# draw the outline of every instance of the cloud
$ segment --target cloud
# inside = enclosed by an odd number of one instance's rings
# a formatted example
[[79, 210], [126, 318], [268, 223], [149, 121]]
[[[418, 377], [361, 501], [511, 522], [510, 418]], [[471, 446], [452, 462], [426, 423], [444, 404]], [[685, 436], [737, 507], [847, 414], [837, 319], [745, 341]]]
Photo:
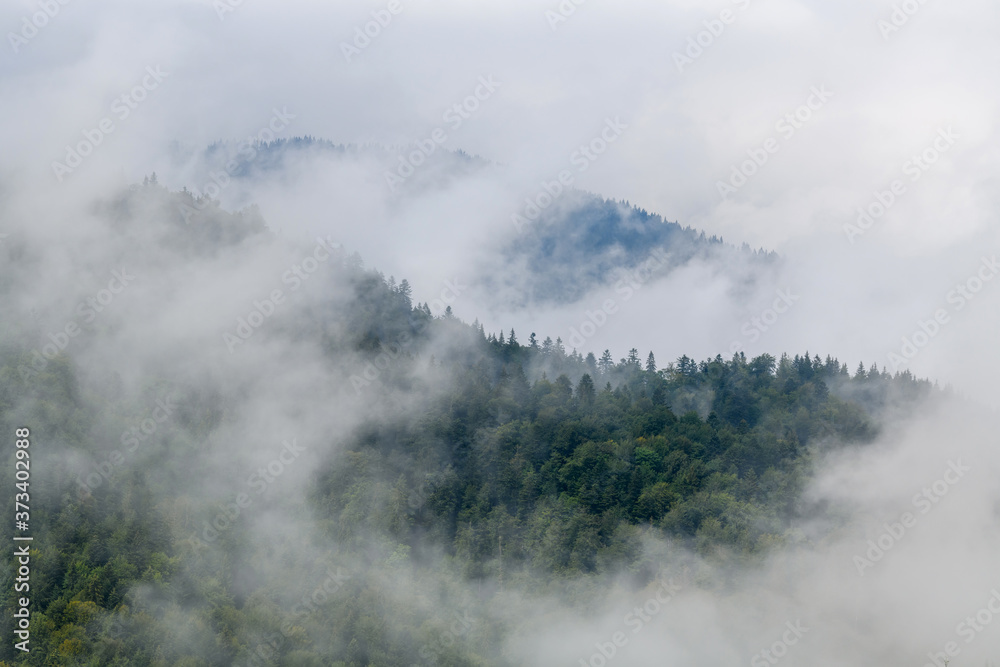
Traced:
[[[299, 323], [337, 337], [350, 327], [339, 318], [350, 292], [328, 264], [294, 292], [283, 276], [312, 253], [318, 236], [360, 252], [367, 264], [413, 284], [414, 302], [452, 299], [454, 312], [491, 330], [568, 337], [615, 293], [615, 280], [587, 285], [572, 303], [519, 305], [509, 292], [470, 287], [484, 270], [516, 271], [523, 259], [503, 256], [518, 232], [510, 220], [617, 117], [629, 127], [574, 176], [574, 188], [634, 205], [734, 243], [777, 250], [783, 260], [767, 268], [698, 259], [638, 289], [580, 351], [653, 350], [662, 364], [679, 356], [809, 352], [889, 367], [930, 377], [991, 408], [1000, 404], [996, 347], [1000, 285], [980, 272], [998, 253], [996, 123], [997, 12], [987, 1], [927, 2], [888, 34], [879, 21], [893, 21], [894, 3], [760, 0], [585, 2], [564, 13], [557, 1], [409, 2], [382, 23], [390, 3], [230, 2], [223, 14], [208, 0], [66, 2], [33, 24], [41, 3], [19, 0], [0, 7], [6, 49], [0, 56], [0, 260], [21, 270], [3, 272], [4, 305], [19, 316], [4, 327], [31, 350], [64, 339], [86, 382], [116, 382], [139, 398], [101, 427], [108, 451], [78, 452], [67, 460], [80, 471], [93, 470], [155, 404], [154, 377], [227, 414], [209, 447], [158, 429], [154, 443], [123, 465], [156, 465], [169, 459], [164, 438], [177, 437], [194, 464], [189, 478], [173, 468], [157, 494], [176, 483], [207, 502], [226, 504], [247, 491], [250, 475], [276, 458], [288, 437], [307, 445], [302, 468], [291, 464], [243, 517], [253, 530], [295, 535], [300, 523], [283, 524], [283, 512], [304, 499], [308, 476], [363, 419], [386, 409], [417, 410], [426, 398], [416, 390], [373, 405], [358, 397], [348, 380], [367, 360], [349, 356], [325, 366], [319, 344], [292, 341]], [[996, 495], [989, 482], [997, 463], [986, 418], [953, 408], [893, 428], [869, 451], [828, 454], [808, 498], [844, 514], [843, 524], [805, 515], [799, 525], [808, 538], [754, 570], [738, 572], [725, 596], [687, 586], [608, 664], [745, 663], [781, 641], [800, 619], [809, 629], [781, 663], [818, 665], [901, 660], [917, 663], [955, 640], [965, 660], [982, 661], [995, 647], [995, 625], [964, 635], [994, 589]], [[236, 153], [247, 137], [261, 139], [277, 109], [294, 115], [282, 137], [310, 136], [357, 148], [339, 153], [290, 152], [281, 164], [258, 164], [218, 189], [224, 211], [256, 204], [276, 238], [209, 226], [232, 243], [183, 245], [181, 212], [136, 200], [128, 211], [115, 209], [116, 196], [154, 170], [162, 184], [204, 192], [220, 167], [203, 153], [214, 142]], [[616, 583], [589, 616], [547, 597], [510, 646], [525, 664], [587, 660], [628, 626], [623, 615], [655, 593]], [[442, 127], [448, 137], [397, 193], [387, 187], [385, 175]], [[960, 458], [974, 468], [924, 516], [911, 500]], [[288, 300], [235, 348], [225, 342], [276, 289]], [[877, 563], [865, 554], [906, 511], [917, 520]], [[746, 181], [724, 199], [717, 187], [764, 147], [769, 156], [742, 171]], [[713, 572], [671, 544], [648, 547], [694, 572]], [[79, 338], [68, 333], [90, 298], [102, 307]], [[135, 274], [127, 288], [101, 304], [115, 271]], [[680, 72], [674, 56], [702, 39], [701, 51]], [[502, 85], [468, 105], [485, 76]], [[499, 617], [524, 615], [530, 601], [513, 600]], [[353, 41], [373, 20], [380, 24], [363, 50]], [[865, 213], [872, 219], [859, 236], [844, 231]], [[809, 103], [822, 86], [833, 93], [821, 105]], [[457, 125], [447, 117], [458, 103], [467, 116]], [[874, 562], [860, 577], [855, 555]], [[53, 168], [79, 155], [70, 174]], [[168, 73], [154, 87], [149, 70]], [[935, 149], [943, 131], [955, 140]], [[359, 49], [346, 59], [343, 43]]]

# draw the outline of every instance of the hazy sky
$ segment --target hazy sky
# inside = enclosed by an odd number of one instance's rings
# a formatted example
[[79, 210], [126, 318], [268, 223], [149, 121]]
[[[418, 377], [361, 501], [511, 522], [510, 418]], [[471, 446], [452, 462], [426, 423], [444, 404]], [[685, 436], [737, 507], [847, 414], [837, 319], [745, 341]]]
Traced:
[[[219, 197], [227, 208], [256, 202], [275, 231], [310, 250], [318, 234], [361, 252], [367, 265], [412, 282], [416, 301], [435, 301], [449, 285], [470, 285], [516, 232], [510, 218], [565, 169], [579, 188], [631, 203], [730, 241], [778, 251], [785, 260], [745, 297], [729, 271], [702, 261], [646, 283], [626, 300], [613, 282], [562, 308], [509, 309], [485, 291], [462, 287], [453, 307], [463, 319], [564, 340], [609, 298], [619, 307], [580, 351], [654, 350], [661, 365], [683, 354], [699, 358], [733, 351], [834, 354], [854, 368], [860, 360], [946, 382], [992, 407], [1000, 405], [996, 335], [1000, 319], [998, 100], [1000, 5], [982, 0], [890, 0], [815, 2], [787, 0], [571, 2], [408, 0], [346, 3], [293, 0], [6, 0], [0, 8], [0, 235], [23, 234], [31, 239], [38, 275], [18, 276], [17, 305], [61, 326], [75, 303], [137, 246], [148, 264], [108, 322], [130, 324], [73, 352], [84, 369], [118, 370], [130, 387], [171, 360], [180, 376], [223, 378], [218, 386], [250, 395], [191, 485], [196, 493], [233, 460], [268, 461], [286, 434], [313, 448], [273, 493], [298, 508], [300, 486], [333, 438], [366, 414], [336, 392], [337, 378], [314, 364], [320, 350], [257, 340], [243, 357], [226, 353], [220, 335], [303, 254], [297, 246], [264, 243], [178, 267], [148, 229], [126, 243], [89, 218], [92, 201], [155, 170], [167, 187], [205, 188], [204, 166], [189, 157], [214, 141], [309, 135], [339, 143], [387, 145], [386, 155], [304, 159], [267, 178], [224, 188]], [[807, 497], [852, 513], [840, 528], [822, 527], [829, 541], [778, 552], [767, 568], [741, 577], [723, 604], [691, 588], [659, 620], [675, 630], [642, 633], [625, 664], [745, 664], [800, 619], [813, 632], [783, 664], [838, 665], [903, 655], [913, 664], [954, 638], [953, 625], [986, 605], [997, 581], [996, 429], [949, 407], [909, 425], [888, 427], [876, 446], [823, 463]], [[497, 606], [539, 631], [512, 638], [510, 651], [528, 664], [573, 664], [622, 627], [620, 611], [647, 597], [613, 599], [593, 619], [554, 603]], [[911, 498], [960, 460], [975, 468], [881, 563], [859, 576], [856, 559], [902, 513], [920, 508]], [[484, 168], [438, 180], [431, 165], [394, 197], [383, 176], [399, 150], [436, 137], [439, 149], [463, 150], [489, 161]], [[995, 625], [964, 650], [965, 664], [981, 664], [997, 645]], [[307, 306], [347, 297], [313, 288], [300, 293]], [[253, 520], [271, 532], [280, 521], [262, 513]], [[857, 228], [860, 208], [874, 216]]]
[[[288, 122], [275, 136], [313, 135], [340, 143], [412, 144], [443, 131], [443, 148], [464, 150], [498, 164], [498, 169], [392, 199], [380, 166], [304, 165], [290, 182], [266, 184], [248, 196], [283, 235], [332, 234], [386, 273], [411, 278], [419, 301], [437, 298], [445, 280], [471, 276], [478, 261], [513, 230], [509, 217], [563, 169], [573, 169], [575, 186], [634, 204], [732, 241], [778, 250], [789, 265], [750, 302], [724, 298], [731, 285], [696, 268], [640, 294], [588, 343], [588, 349], [611, 347], [617, 359], [633, 344], [662, 356], [726, 354], [737, 341], [750, 353], [806, 350], [891, 366], [889, 356], [942, 308], [948, 320], [906, 366], [1000, 405], [1000, 393], [988, 377], [1000, 369], [991, 341], [999, 318], [1000, 282], [989, 283], [961, 309], [948, 292], [980, 272], [981, 259], [999, 250], [994, 220], [998, 209], [996, 139], [999, 6], [986, 1], [905, 3], [910, 15], [887, 1], [826, 3], [777, 0], [634, 2], [413, 1], [349, 3], [182, 0], [144, 2], [15, 0], [0, 7], [5, 43], [0, 60], [0, 192], [57, 214], [54, 235], [72, 214], [74, 197], [94, 197], [123, 177], [131, 182], [156, 169], [169, 187], [205, 185], [168, 156], [220, 140], [259, 136], [278, 110]], [[468, 295], [454, 306], [462, 317], [566, 338], [601, 294], [560, 312], [507, 313]], [[742, 331], [745, 324], [765, 313], [782, 288], [802, 298], [754, 341]], [[60, 182], [52, 166], [88, 133], [102, 143]], [[581, 172], [573, 165], [579, 149], [600, 137], [610, 118], [621, 134]], [[892, 205], [861, 234], [847, 233], [862, 207], [880, 211], [878, 197]], [[465, 117], [445, 113], [481, 93]], [[748, 163], [746, 183], [732, 171], [755, 157], [760, 166]], [[235, 189], [221, 196], [235, 206]], [[720, 181], [734, 187], [723, 198]]]

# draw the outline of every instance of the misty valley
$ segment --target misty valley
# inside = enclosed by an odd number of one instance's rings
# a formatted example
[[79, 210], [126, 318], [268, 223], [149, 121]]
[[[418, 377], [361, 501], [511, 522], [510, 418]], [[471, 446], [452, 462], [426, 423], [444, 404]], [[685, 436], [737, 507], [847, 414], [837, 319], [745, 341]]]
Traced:
[[[30, 579], [15, 590], [15, 569], [4, 569], [3, 633], [25, 641], [2, 643], [0, 665], [277, 665], [290, 666], [683, 664], [684, 656], [701, 655], [699, 664], [804, 664], [830, 640], [829, 626], [879, 627], [864, 586], [907, 558], [907, 550], [947, 517], [944, 508], [987, 471], [946, 447], [990, 418], [978, 405], [915, 375], [801, 351], [662, 360], [633, 347], [622, 356], [585, 348], [591, 334], [572, 329], [571, 342], [543, 331], [490, 330], [451, 312], [466, 287], [454, 281], [425, 295], [372, 267], [330, 237], [296, 242], [275, 234], [254, 207], [232, 212], [161, 185], [153, 177], [97, 201], [75, 241], [81, 250], [56, 257], [25, 235], [13, 234], [0, 247], [0, 294], [4, 312], [0, 354], [0, 421], [6, 434], [30, 429], [31, 517]], [[880, 512], [860, 511], [856, 477], [914, 465], [913, 455], [893, 447], [913, 434], [937, 444], [922, 453], [934, 474], [925, 488], [902, 489], [899, 503], [868, 499]], [[19, 297], [55, 262], [67, 263], [79, 279], [49, 297], [54, 306], [40, 313]], [[959, 666], [962, 651], [989, 623], [973, 611], [939, 653]], [[779, 294], [773, 309], [784, 313], [798, 297]], [[30, 635], [17, 610], [30, 598]], [[942, 665], [933, 645], [914, 654]]]
[[1000, 664], [1000, 382], [1000, 153], [1000, 7], [995, 0], [715, 0], [363, 0], [5, 0], [0, 9], [0, 365], [0, 498], [6, 514], [0, 570], [0, 667], [994, 667]]

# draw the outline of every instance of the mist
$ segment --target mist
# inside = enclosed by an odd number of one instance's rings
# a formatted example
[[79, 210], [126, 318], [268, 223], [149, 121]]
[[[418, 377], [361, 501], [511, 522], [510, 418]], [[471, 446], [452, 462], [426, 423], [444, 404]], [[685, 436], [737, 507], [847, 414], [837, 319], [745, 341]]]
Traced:
[[[410, 646], [409, 624], [434, 639], [412, 645], [408, 664], [466, 664], [452, 646], [477, 648], [493, 665], [719, 665], [994, 664], [1000, 651], [1000, 602], [996, 424], [1000, 300], [996, 136], [999, 13], [994, 3], [730, 1], [344, 3], [176, 0], [141, 3], [16, 0], [0, 8], [7, 44], [0, 63], [0, 332], [6, 367], [0, 421], [12, 428], [54, 418], [59, 425], [34, 456], [49, 522], [67, 505], [92, 513], [121, 500], [155, 524], [161, 573], [116, 594], [171, 632], [172, 651], [191, 645], [204, 664], [315, 664], [274, 658], [298, 641], [332, 664], [398, 664], [371, 647], [340, 645], [329, 620]], [[417, 519], [438, 501], [407, 484], [443, 487], [456, 472], [407, 440], [464, 387], [460, 366], [478, 360], [475, 320], [486, 334], [558, 339], [566, 354], [654, 355], [665, 373], [684, 355], [696, 360], [805, 354], [930, 380], [934, 394], [872, 407], [848, 381], [830, 384], [837, 401], [858, 402], [873, 425], [872, 438], [814, 437], [804, 446], [783, 534], [753, 556], [664, 533], [663, 522], [637, 522], [626, 529], [631, 558], [575, 577], [549, 575], [532, 565], [504, 574], [502, 552], [473, 567]], [[249, 617], [221, 648], [204, 639], [206, 602], [228, 599]], [[602, 202], [619, 213], [626, 233], [599, 247], [573, 225]], [[691, 230], [690, 250], [642, 245], [651, 227], [636, 210]], [[582, 373], [547, 362], [523, 368], [528, 385], [565, 373], [578, 393]], [[498, 402], [497, 431], [469, 435], [477, 450], [499, 455], [508, 405]], [[420, 525], [416, 542], [394, 541], [368, 524], [373, 516], [392, 525]], [[316, 603], [318, 590], [365, 604], [363, 618]], [[715, 394], [705, 393], [687, 406], [707, 421]], [[119, 607], [86, 617], [108, 624], [127, 616]], [[116, 632], [134, 638], [152, 631], [132, 619]], [[341, 505], [333, 492], [362, 480], [367, 484]], [[439, 444], [454, 433], [442, 426], [422, 436]], [[405, 307], [385, 306], [382, 281]]]

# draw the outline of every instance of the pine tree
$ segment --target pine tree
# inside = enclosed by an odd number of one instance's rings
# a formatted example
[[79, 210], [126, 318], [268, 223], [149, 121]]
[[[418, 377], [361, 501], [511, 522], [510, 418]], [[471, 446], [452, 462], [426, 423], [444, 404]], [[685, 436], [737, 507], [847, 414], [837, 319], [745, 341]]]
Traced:
[[614, 367], [614, 360], [608, 348], [603, 353], [598, 363], [598, 367], [602, 375], [608, 374]]
[[407, 308], [411, 308], [411, 303], [412, 289], [407, 279], [403, 279], [399, 285], [398, 292], [404, 299]]
[[684, 355], [676, 361], [679, 373], [684, 376], [691, 377], [696, 374], [696, 363], [686, 355]]
[[593, 402], [595, 394], [595, 388], [591, 376], [588, 374], [584, 374], [578, 384], [576, 391], [577, 397], [582, 405], [591, 405]]
[[542, 354], [547, 355], [551, 353], [553, 348], [553, 342], [551, 337], [547, 336], [542, 344], [541, 349]]
[[646, 363], [646, 371], [652, 373], [656, 373], [657, 367], [654, 355], [652, 351], [650, 351]]

